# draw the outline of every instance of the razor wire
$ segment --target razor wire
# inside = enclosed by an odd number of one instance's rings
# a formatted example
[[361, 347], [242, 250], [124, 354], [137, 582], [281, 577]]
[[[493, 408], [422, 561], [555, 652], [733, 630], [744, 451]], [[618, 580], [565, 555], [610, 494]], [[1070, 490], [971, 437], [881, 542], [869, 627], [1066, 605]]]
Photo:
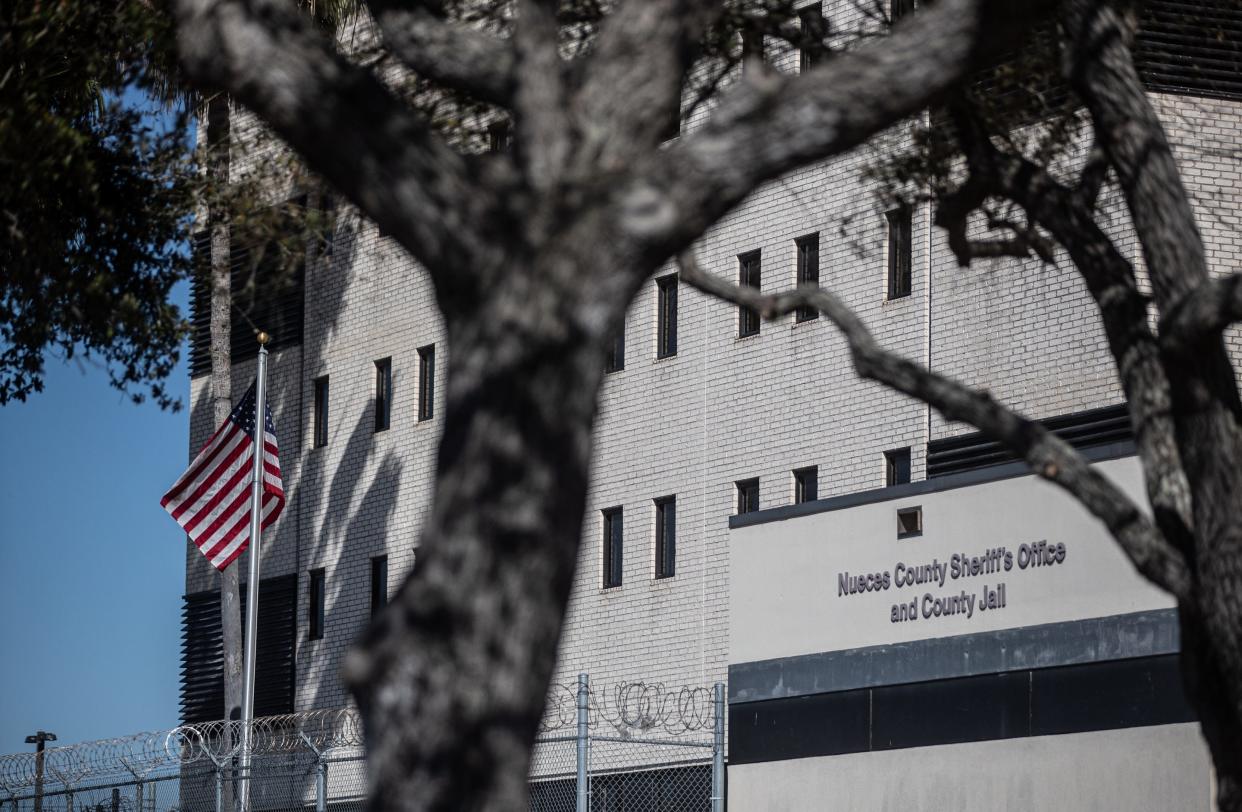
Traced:
[[[239, 720], [181, 725], [169, 731], [147, 732], [46, 749], [43, 754], [44, 777], [69, 786], [128, 772], [138, 779], [157, 771], [177, 770], [197, 765], [212, 769], [230, 760], [240, 752], [242, 724]], [[251, 753], [257, 757], [312, 751], [320, 752], [340, 748], [361, 748], [363, 744], [361, 720], [356, 709], [344, 708], [264, 717], [251, 722]], [[0, 755], [0, 786], [12, 795], [21, 790], [34, 788], [38, 778], [38, 757], [34, 752]]]
[[[244, 729], [241, 721], [217, 721], [45, 749], [42, 759], [34, 752], [0, 755], [0, 810], [95, 811], [186, 812], [229, 809], [239, 781], [249, 782], [256, 809], [359, 809], [366, 794], [363, 724], [356, 708], [339, 708], [260, 718], [252, 721], [249, 738], [254, 769], [239, 766]], [[716, 810], [714, 778], [723, 769], [712, 761], [723, 754], [723, 723], [709, 687], [668, 687], [661, 683], [621, 682], [611, 685], [591, 685], [584, 675], [582, 685], [553, 684], [533, 748], [528, 788], [530, 812], [572, 812], [576, 810]], [[578, 707], [580, 689], [583, 693], [582, 717]]]

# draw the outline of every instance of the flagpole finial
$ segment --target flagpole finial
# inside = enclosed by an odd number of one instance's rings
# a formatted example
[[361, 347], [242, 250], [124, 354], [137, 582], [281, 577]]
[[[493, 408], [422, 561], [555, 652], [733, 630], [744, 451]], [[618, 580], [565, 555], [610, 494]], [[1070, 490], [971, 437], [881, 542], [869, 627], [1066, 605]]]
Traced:
[[270, 340], [270, 336], [265, 332], [259, 331], [257, 335], [257, 339], [258, 343], [262, 346], [266, 346]]

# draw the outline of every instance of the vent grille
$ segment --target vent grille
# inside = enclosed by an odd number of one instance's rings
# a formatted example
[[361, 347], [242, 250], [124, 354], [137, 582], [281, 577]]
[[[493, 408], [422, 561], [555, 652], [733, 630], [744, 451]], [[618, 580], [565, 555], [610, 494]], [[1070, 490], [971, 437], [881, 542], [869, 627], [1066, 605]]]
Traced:
[[[255, 700], [255, 717], [291, 713], [294, 709], [296, 635], [297, 575], [291, 574], [261, 580]], [[181, 675], [181, 714], [183, 723], [190, 724], [220, 720], [224, 715], [222, 642], [219, 592], [214, 590], [187, 595], [184, 600], [183, 616]], [[241, 590], [244, 635], [244, 614], [247, 601], [244, 583]]]
[[[931, 479], [1015, 461], [1016, 457], [1000, 444], [985, 437], [980, 432], [929, 442], [927, 450], [927, 478]], [[1077, 448], [1129, 440], [1133, 439], [1127, 405], [1120, 404], [1046, 419], [1040, 422], [1053, 433]]]
[[1148, 0], [1142, 7], [1134, 56], [1139, 71], [1149, 89], [1165, 92], [1229, 99], [1242, 99], [1242, 4], [1234, 0], [1202, 0], [1198, 1]]
[[[273, 336], [268, 350], [276, 350], [301, 344], [303, 334], [305, 267], [301, 262], [287, 275], [278, 273], [282, 257], [275, 247], [249, 246], [235, 242], [231, 251], [231, 358], [235, 361], [251, 358], [258, 352], [255, 330], [260, 328]], [[190, 344], [190, 369], [192, 378], [209, 373], [211, 368], [211, 342], [210, 237], [207, 231], [199, 231], [192, 238], [195, 269], [191, 292], [192, 330]]]

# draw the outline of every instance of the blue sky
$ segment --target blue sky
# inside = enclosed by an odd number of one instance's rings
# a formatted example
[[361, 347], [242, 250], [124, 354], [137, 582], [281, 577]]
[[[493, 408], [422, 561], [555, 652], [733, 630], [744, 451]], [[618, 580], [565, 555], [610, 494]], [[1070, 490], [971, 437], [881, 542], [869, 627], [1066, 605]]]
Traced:
[[[40, 729], [56, 732], [61, 744], [176, 726], [178, 719], [178, 696], [181, 598], [184, 585], [185, 537], [159, 505], [160, 496], [188, 464], [188, 412], [168, 413], [151, 404], [136, 406], [109, 385], [105, 372], [88, 362], [48, 360], [45, 391], [23, 402], [0, 407], [0, 665], [0, 754], [25, 750], [24, 737]], [[184, 361], [170, 378], [171, 389], [188, 404], [189, 378]], [[174, 297], [184, 308], [188, 294], [184, 284]]]

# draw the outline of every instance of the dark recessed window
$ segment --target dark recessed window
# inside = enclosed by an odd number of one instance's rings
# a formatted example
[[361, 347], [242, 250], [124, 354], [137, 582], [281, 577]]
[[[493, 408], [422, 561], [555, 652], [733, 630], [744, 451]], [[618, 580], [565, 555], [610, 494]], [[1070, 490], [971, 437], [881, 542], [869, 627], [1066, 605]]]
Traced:
[[667, 578], [675, 576], [676, 505], [675, 496], [668, 496], [655, 500], [656, 514], [655, 578]]
[[372, 618], [387, 605], [388, 599], [388, 559], [387, 555], [371, 557], [370, 602], [370, 614]]
[[891, 487], [895, 485], [905, 484], [911, 482], [911, 459], [910, 448], [897, 449], [885, 452], [886, 474], [886, 486]]
[[[803, 38], [812, 38], [820, 42], [824, 32], [824, 20], [822, 12], [822, 3], [816, 3], [798, 10]], [[809, 47], [805, 42], [800, 51], [800, 73], [806, 73], [817, 64], [819, 51], [818, 47]]]
[[911, 14], [915, 8], [915, 0], [892, 0], [891, 5], [891, 19], [893, 23], [901, 18]]
[[676, 355], [677, 351], [678, 281], [678, 274], [670, 274], [656, 280], [658, 305], [657, 310], [657, 358], [664, 358]]
[[[739, 285], [761, 289], [761, 252], [757, 250], [739, 256]], [[760, 333], [760, 317], [758, 311], [744, 306], [739, 306], [739, 337], [745, 337]]]
[[375, 361], [374, 430], [378, 432], [387, 430], [390, 426], [392, 395], [392, 370], [391, 357]]
[[621, 506], [602, 511], [603, 527], [603, 575], [602, 582], [604, 588], [619, 587], [622, 582], [623, 538], [623, 514]]
[[753, 478], [735, 482], [737, 497], [737, 515], [759, 511], [759, 478]]
[[794, 500], [795, 504], [814, 501], [818, 498], [818, 470], [817, 465], [793, 470], [794, 484]]
[[923, 528], [921, 505], [899, 509], [897, 513], [898, 525], [896, 538], [901, 539], [921, 536]]
[[488, 153], [499, 153], [506, 152], [511, 148], [512, 134], [512, 128], [509, 120], [500, 120], [489, 125], [487, 129]]
[[418, 349], [419, 367], [419, 384], [418, 421], [430, 420], [434, 413], [435, 357], [435, 345], [429, 345]]
[[[816, 233], [796, 239], [797, 257], [797, 286], [819, 286], [819, 235], [817, 231]], [[796, 312], [796, 322], [804, 322], [818, 318], [818, 310], [813, 307], [799, 307]]]
[[912, 237], [911, 208], [902, 207], [886, 213], [888, 228], [888, 299], [895, 299], [905, 297], [911, 293], [912, 285]]
[[309, 639], [314, 640], [322, 639], [324, 632], [325, 602], [325, 569], [314, 569], [309, 572], [308, 618], [309, 626]]
[[748, 29], [742, 33], [742, 62], [744, 71], [748, 64], [756, 60], [760, 62], [765, 61], [765, 44], [763, 32], [758, 30]]
[[623, 370], [625, 361], [625, 327], [624, 321], [610, 348], [605, 363], [605, 372], [611, 373]]
[[328, 376], [323, 376], [313, 380], [314, 407], [313, 420], [313, 447], [318, 448], [326, 446], [328, 439], [328, 412], [329, 380]]

